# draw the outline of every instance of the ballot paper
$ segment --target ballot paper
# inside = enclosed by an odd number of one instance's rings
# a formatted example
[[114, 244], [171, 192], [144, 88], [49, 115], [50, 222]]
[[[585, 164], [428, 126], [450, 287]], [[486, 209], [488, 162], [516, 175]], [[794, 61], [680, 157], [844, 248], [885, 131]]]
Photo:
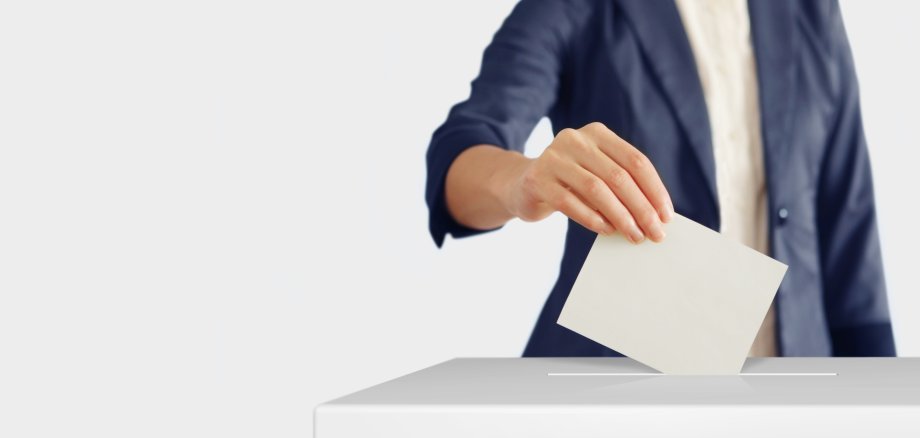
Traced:
[[660, 244], [648, 241], [638, 245], [632, 244], [621, 233], [597, 238], [563, 307], [558, 324], [662, 372], [670, 374], [736, 374], [740, 372], [755, 337], [785, 273], [787, 266], [684, 217], [676, 216], [665, 227], [666, 237]]

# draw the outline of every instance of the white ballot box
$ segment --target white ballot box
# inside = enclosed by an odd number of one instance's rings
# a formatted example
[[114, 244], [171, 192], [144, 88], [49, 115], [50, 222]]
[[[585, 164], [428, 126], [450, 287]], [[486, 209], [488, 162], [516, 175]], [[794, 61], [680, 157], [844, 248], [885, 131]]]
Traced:
[[315, 434], [316, 438], [551, 437], [711, 437], [715, 436], [784, 438], [793, 437], [920, 437], [920, 358], [750, 358], [739, 375], [663, 375], [628, 358], [530, 358], [476, 359], [451, 360], [318, 406], [315, 411]]

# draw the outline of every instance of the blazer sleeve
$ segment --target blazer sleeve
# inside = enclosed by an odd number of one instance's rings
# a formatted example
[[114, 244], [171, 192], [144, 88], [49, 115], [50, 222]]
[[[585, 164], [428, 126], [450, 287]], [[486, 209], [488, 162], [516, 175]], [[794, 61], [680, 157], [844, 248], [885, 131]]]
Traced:
[[566, 41], [575, 26], [570, 18], [573, 12], [568, 2], [553, 0], [524, 0], [518, 3], [497, 32], [484, 52], [479, 75], [472, 83], [468, 99], [453, 106], [446, 120], [433, 134], [426, 156], [427, 170], [426, 199], [429, 210], [429, 230], [437, 246], [441, 246], [447, 233], [457, 238], [485, 232], [463, 226], [455, 221], [446, 208], [444, 185], [447, 172], [454, 159], [467, 148], [481, 144], [490, 144], [510, 150], [523, 151], [524, 143], [538, 121], [549, 112], [556, 101]]
[[831, 0], [828, 16], [829, 43], [837, 81], [837, 115], [825, 152], [818, 187], [818, 212], [817, 216], [826, 312], [835, 356], [895, 356], [895, 349], [889, 313], [879, 239], [870, 163], [861, 118], [858, 88], [852, 56], [837, 2]]

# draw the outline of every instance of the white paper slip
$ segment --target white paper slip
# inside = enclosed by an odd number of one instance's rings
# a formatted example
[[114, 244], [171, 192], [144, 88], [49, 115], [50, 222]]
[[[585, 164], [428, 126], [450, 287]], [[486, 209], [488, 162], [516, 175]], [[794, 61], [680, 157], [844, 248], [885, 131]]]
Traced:
[[630, 244], [621, 233], [597, 238], [561, 312], [557, 323], [662, 372], [672, 374], [736, 374], [740, 372], [755, 337], [788, 266], [677, 214], [674, 219], [665, 226], [666, 237], [662, 243], [645, 242], [639, 245]]

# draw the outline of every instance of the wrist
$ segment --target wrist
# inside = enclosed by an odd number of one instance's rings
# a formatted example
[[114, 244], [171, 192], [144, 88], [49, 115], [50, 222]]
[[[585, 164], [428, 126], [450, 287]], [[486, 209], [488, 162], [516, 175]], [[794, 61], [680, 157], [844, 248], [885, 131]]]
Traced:
[[505, 151], [506, 155], [504, 162], [496, 170], [491, 176], [489, 183], [490, 191], [492, 195], [505, 211], [509, 219], [513, 218], [520, 217], [519, 201], [523, 176], [534, 160], [526, 157], [518, 152]]

